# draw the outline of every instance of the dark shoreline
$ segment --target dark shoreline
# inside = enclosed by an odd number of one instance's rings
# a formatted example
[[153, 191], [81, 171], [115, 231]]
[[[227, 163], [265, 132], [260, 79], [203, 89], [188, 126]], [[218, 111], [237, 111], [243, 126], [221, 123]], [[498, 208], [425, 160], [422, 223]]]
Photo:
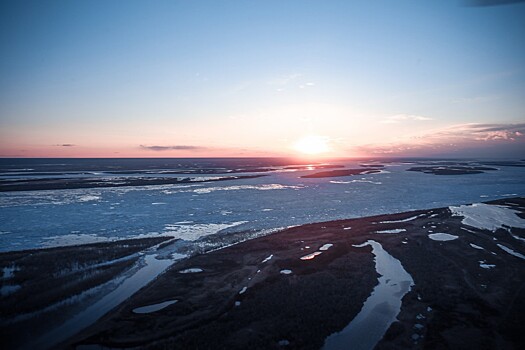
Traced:
[[267, 175], [247, 175], [243, 176], [234, 176], [218, 177], [215, 179], [210, 179], [199, 181], [189, 177], [180, 179], [178, 178], [151, 178], [143, 177], [135, 178], [131, 177], [121, 178], [106, 178], [102, 179], [94, 177], [92, 178], [68, 178], [46, 179], [3, 180], [0, 180], [0, 192], [28, 191], [49, 190], [78, 189], [96, 188], [119, 187], [150, 186], [195, 183], [204, 183], [213, 182], [234, 180], [251, 179], [265, 176]]
[[[278, 342], [287, 340], [287, 349], [319, 349], [326, 337], [347, 325], [357, 313], [377, 282], [370, 248], [356, 248], [352, 246], [370, 239], [380, 242], [386, 251], [399, 260], [414, 279], [415, 287], [405, 296], [399, 317], [375, 349], [435, 348], [518, 348], [525, 344], [521, 325], [525, 323], [525, 296], [519, 293], [525, 279], [525, 262], [504, 252], [497, 243], [525, 252], [525, 243], [514, 238], [504, 229], [493, 232], [463, 226], [460, 217], [451, 216], [448, 208], [432, 209], [302, 225], [177, 262], [167, 271], [93, 325], [59, 347], [68, 348], [76, 344], [97, 344], [112, 347], [224, 349], [282, 349]], [[7, 261], [12, 253], [21, 256], [42, 253], [51, 261], [61, 261], [62, 251], [80, 252], [99, 243], [86, 246], [66, 247], [0, 254], [0, 261]], [[175, 304], [150, 314], [135, 314], [132, 309], [168, 300], [179, 300]], [[525, 198], [510, 198], [487, 202], [492, 204], [507, 205], [520, 212], [525, 219]], [[2, 327], [2, 343], [8, 342], [9, 337], [24, 337], [27, 327]], [[452, 242], [438, 242], [428, 238], [429, 232], [446, 232], [460, 237]], [[304, 261], [298, 258], [315, 251], [328, 242], [334, 245], [311, 260]], [[201, 268], [203, 272], [184, 274], [178, 272], [190, 268]], [[525, 237], [525, 229], [511, 229], [514, 236]], [[481, 269], [480, 260], [497, 266], [490, 269]], [[123, 241], [99, 244], [106, 248], [121, 245]], [[376, 233], [396, 229], [407, 230], [400, 233]], [[292, 270], [290, 275], [280, 274], [283, 269]], [[162, 242], [143, 242], [144, 247]], [[474, 249], [470, 243], [486, 249]]]
[[328, 171], [320, 172], [315, 173], [301, 176], [301, 178], [322, 178], [339, 177], [370, 174], [380, 173], [382, 169], [374, 168], [359, 168], [357, 169], [345, 169]]

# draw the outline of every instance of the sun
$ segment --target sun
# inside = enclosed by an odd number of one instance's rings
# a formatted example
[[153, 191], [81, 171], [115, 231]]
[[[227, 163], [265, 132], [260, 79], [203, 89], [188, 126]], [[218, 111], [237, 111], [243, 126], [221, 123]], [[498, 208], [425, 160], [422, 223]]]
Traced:
[[314, 135], [309, 135], [300, 139], [294, 144], [293, 148], [298, 151], [304, 154], [313, 155], [317, 155], [323, 153], [328, 152], [330, 149], [328, 145], [328, 141], [326, 137]]

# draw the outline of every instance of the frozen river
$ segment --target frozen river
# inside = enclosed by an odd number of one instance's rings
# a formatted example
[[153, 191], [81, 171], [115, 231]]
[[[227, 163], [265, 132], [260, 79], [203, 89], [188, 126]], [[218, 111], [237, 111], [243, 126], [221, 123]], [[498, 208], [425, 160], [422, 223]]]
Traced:
[[[470, 203], [525, 195], [525, 167], [500, 166], [497, 171], [489, 171], [481, 174], [441, 176], [405, 170], [422, 164], [396, 161], [379, 163], [385, 165], [381, 173], [329, 178], [300, 178], [302, 176], [323, 170], [299, 170], [279, 168], [275, 171], [255, 173], [267, 176], [255, 178], [214, 182], [197, 182], [170, 185], [29, 191], [17, 192], [0, 192], [0, 251], [6, 251], [51, 246], [84, 243], [126, 238], [165, 235], [181, 238], [189, 242], [216, 233], [246, 232], [247, 236], [258, 231], [308, 223]], [[1, 180], [21, 178], [53, 177], [52, 171], [39, 175], [27, 168], [0, 172]], [[190, 176], [196, 179], [219, 177], [225, 174], [205, 174], [179, 175], [171, 173], [163, 176]], [[118, 177], [124, 176], [92, 171], [89, 175], [81, 174], [67, 176]], [[362, 162], [350, 161], [331, 162], [348, 168], [359, 168]], [[129, 170], [125, 176], [144, 176], [144, 170], [137, 170], [136, 174]], [[251, 171], [234, 175], [254, 175]], [[82, 167], [75, 163], [75, 171]]]

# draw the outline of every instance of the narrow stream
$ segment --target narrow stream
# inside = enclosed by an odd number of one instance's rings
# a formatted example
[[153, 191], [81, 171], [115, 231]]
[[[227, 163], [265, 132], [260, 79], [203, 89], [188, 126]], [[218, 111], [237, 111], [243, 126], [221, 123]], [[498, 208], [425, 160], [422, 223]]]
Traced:
[[384, 250], [380, 243], [369, 239], [368, 241], [360, 245], [353, 245], [356, 247], [364, 247], [368, 245], [372, 246], [372, 252], [375, 256], [375, 265], [377, 273], [381, 275], [378, 279], [378, 283], [364, 304], [361, 310], [355, 318], [340, 332], [330, 335], [325, 341], [323, 349], [328, 350], [336, 350], [340, 349], [349, 350], [372, 350], [382, 338], [390, 326], [396, 319], [400, 311], [402, 302], [401, 301], [405, 294], [409, 292], [414, 284], [412, 277], [404, 269], [400, 262]]
[[47, 333], [32, 344], [28, 344], [23, 348], [32, 349], [47, 349], [52, 348], [94, 323], [108, 312], [120, 304], [125, 300], [137, 292], [141, 288], [146, 285], [163, 272], [178, 259], [182, 258], [182, 255], [169, 259], [157, 260], [157, 255], [149, 254], [144, 257], [144, 265], [131, 276], [126, 279], [118, 287], [65, 323]]

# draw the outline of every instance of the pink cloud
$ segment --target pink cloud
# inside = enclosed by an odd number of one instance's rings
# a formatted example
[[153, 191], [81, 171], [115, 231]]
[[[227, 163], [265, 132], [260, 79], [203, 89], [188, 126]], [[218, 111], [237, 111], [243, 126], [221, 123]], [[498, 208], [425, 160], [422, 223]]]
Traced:
[[508, 157], [525, 157], [525, 124], [461, 124], [408, 138], [398, 142], [386, 144], [371, 144], [356, 147], [353, 151], [361, 154], [391, 156], [445, 156]]

